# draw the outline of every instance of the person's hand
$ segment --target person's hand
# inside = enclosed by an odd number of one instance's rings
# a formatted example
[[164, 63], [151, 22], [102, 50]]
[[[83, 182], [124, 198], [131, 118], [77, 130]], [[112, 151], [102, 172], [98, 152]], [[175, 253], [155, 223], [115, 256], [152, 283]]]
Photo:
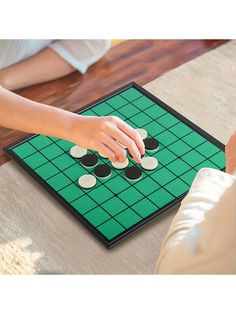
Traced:
[[225, 149], [226, 157], [226, 172], [232, 174], [233, 174], [236, 169], [236, 131], [230, 138], [227, 144], [226, 145]]
[[89, 117], [83, 116], [58, 108], [35, 102], [13, 93], [4, 88], [0, 87], [0, 125], [7, 128], [11, 128], [27, 132], [45, 135], [59, 138], [70, 141], [81, 147], [98, 151], [107, 157], [113, 162], [121, 162], [125, 160], [126, 156], [126, 151], [119, 143], [128, 148], [130, 153], [136, 162], [141, 162], [141, 157], [145, 152], [144, 144], [138, 132], [131, 127], [119, 118], [113, 116], [103, 117]]
[[74, 142], [79, 146], [85, 148], [98, 151], [104, 155], [113, 162], [123, 162], [126, 157], [126, 151], [119, 143], [123, 144], [127, 148], [134, 159], [137, 163], [141, 163], [141, 155], [145, 154], [145, 149], [143, 141], [139, 133], [119, 118], [114, 116], [94, 117], [87, 117], [78, 115], [74, 125], [70, 133], [70, 141]]

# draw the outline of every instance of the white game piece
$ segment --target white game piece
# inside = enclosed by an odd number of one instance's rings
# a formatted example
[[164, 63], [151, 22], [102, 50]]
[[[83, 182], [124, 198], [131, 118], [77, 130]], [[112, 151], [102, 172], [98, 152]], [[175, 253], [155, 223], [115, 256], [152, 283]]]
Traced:
[[90, 174], [86, 174], [82, 176], [81, 176], [78, 181], [79, 185], [83, 188], [87, 188], [88, 189], [94, 187], [96, 184], [96, 177]]
[[114, 168], [119, 169], [123, 169], [127, 167], [129, 163], [129, 160], [126, 158], [124, 162], [118, 163], [120, 162], [113, 162], [111, 163]]
[[139, 134], [143, 140], [147, 138], [148, 134], [146, 130], [144, 129], [139, 128], [135, 129]]
[[79, 147], [80, 146], [73, 146], [70, 150], [70, 155], [74, 158], [80, 158], [87, 154], [87, 149]]
[[103, 154], [99, 152], [99, 155], [103, 158], [109, 158]]
[[141, 161], [141, 167], [146, 170], [153, 170], [158, 166], [158, 162], [156, 158], [152, 157], [144, 157]]

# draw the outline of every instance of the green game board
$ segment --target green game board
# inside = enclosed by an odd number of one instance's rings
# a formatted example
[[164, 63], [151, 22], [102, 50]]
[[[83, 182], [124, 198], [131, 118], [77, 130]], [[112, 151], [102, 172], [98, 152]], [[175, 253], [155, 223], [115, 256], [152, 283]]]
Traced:
[[[143, 171], [142, 179], [136, 182], [132, 182], [126, 179], [123, 170], [112, 169], [112, 175], [107, 179], [97, 179], [97, 185], [93, 188], [88, 190], [80, 188], [77, 183], [79, 176], [94, 171], [83, 168], [78, 159], [73, 159], [68, 152], [74, 144], [60, 139], [38, 135], [33, 135], [6, 147], [5, 152], [16, 161], [67, 208], [73, 213], [109, 248], [147, 222], [180, 201], [188, 190], [198, 170], [204, 167], [209, 167], [224, 170], [225, 163], [224, 145], [205, 132], [135, 83], [131, 83], [116, 91], [90, 104], [77, 113], [89, 116], [114, 115], [119, 117], [135, 128], [143, 128], [147, 130], [149, 136], [154, 137], [160, 142], [159, 150], [154, 153], [146, 153], [146, 155], [155, 156], [159, 162], [158, 168], [153, 171]], [[104, 159], [97, 154], [99, 158], [99, 163], [111, 163], [106, 159]], [[131, 166], [133, 161], [129, 160]]]

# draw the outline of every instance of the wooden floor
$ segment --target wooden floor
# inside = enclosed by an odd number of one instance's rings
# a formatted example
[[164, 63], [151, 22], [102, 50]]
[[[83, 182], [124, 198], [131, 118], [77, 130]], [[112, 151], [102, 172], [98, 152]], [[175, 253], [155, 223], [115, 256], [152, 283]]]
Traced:
[[[30, 99], [60, 107], [72, 111], [82, 106], [131, 81], [134, 81], [141, 85], [145, 84], [160, 76], [166, 72], [226, 42], [225, 40], [128, 40], [120, 43], [111, 48], [104, 58], [90, 68], [86, 74], [82, 76], [78, 73], [72, 74], [64, 78], [50, 82], [26, 88], [16, 92], [19, 94]], [[15, 140], [24, 136], [25, 134], [17, 131], [0, 128], [0, 165], [8, 161], [8, 157], [4, 155], [2, 148]]]

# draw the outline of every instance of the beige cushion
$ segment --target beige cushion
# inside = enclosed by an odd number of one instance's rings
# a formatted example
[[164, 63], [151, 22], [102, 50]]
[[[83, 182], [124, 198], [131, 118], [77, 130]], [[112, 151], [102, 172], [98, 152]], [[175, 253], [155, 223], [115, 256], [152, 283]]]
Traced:
[[160, 255], [156, 267], [156, 273], [165, 274], [188, 273], [192, 274], [197, 273], [207, 274], [214, 273], [236, 273], [236, 177], [217, 170], [205, 168], [199, 171], [188, 194], [182, 202], [181, 206], [172, 223], [166, 237], [163, 242]]

